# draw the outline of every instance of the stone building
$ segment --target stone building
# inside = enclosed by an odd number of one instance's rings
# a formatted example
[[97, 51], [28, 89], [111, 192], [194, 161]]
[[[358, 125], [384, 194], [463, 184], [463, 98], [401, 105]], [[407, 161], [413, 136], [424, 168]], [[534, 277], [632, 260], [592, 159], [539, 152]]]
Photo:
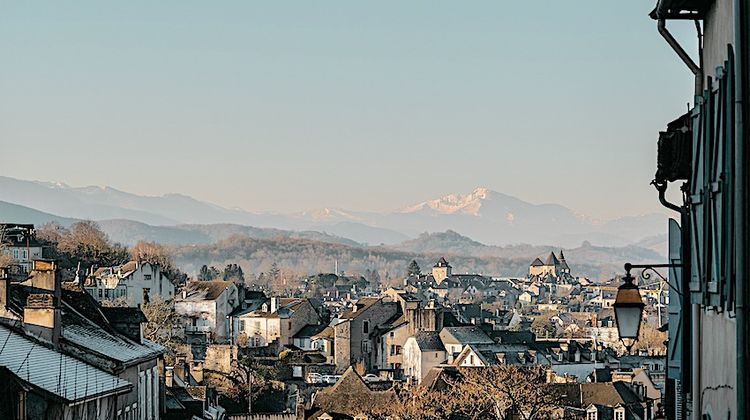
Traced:
[[21, 273], [28, 273], [31, 269], [34, 260], [43, 258], [43, 248], [40, 242], [36, 238], [34, 224], [0, 223], [0, 238], [3, 242], [4, 246], [3, 253], [11, 258], [11, 263], [14, 267], [18, 268]]
[[434, 280], [439, 286], [444, 280], [452, 275], [452, 266], [448, 263], [444, 257], [441, 257], [439, 261], [433, 266], [432, 271], [432, 275], [434, 278]]
[[149, 302], [157, 297], [163, 300], [170, 300], [174, 298], [175, 290], [174, 284], [161, 270], [159, 265], [146, 262], [131, 261], [119, 266], [98, 268], [86, 279], [84, 289], [99, 302], [106, 300], [122, 299], [130, 305], [136, 307]]
[[371, 371], [377, 363], [377, 357], [379, 333], [377, 327], [386, 323], [397, 315], [399, 308], [397, 302], [388, 302], [378, 297], [362, 298], [355, 302], [351, 309], [343, 313], [331, 323], [334, 330], [334, 358], [337, 371], [342, 372], [352, 365], [360, 365], [367, 371]]
[[237, 286], [232, 281], [190, 281], [175, 299], [174, 308], [176, 315], [181, 318], [186, 338], [191, 342], [205, 342], [210, 341], [220, 343], [229, 342], [232, 336], [231, 325], [228, 316], [240, 305]]
[[[105, 413], [94, 410], [92, 415], [74, 411], [67, 418], [158, 419], [165, 406], [159, 388], [164, 376], [159, 366], [165, 348], [143, 338], [141, 325], [144, 318], [139, 308], [119, 308], [115, 311], [104, 311], [91, 296], [76, 285], [70, 284], [63, 285], [56, 264], [52, 261], [35, 260], [28, 280], [21, 283], [11, 283], [7, 277], [0, 281], [0, 324], [4, 325], [6, 339], [13, 340], [19, 346], [24, 346], [25, 341], [13, 338], [15, 333], [34, 338], [35, 344], [30, 347], [26, 357], [34, 360], [36, 369], [58, 362], [56, 373], [51, 379], [48, 372], [37, 372], [45, 377], [36, 384], [44, 389], [45, 384], [53, 383], [55, 392], [65, 393], [68, 388], [79, 390], [73, 397], [86, 394], [97, 387], [103, 392], [102, 396], [112, 396], [112, 401], [100, 401], [100, 409], [108, 409]], [[80, 366], [84, 372], [88, 370], [91, 374], [81, 378], [74, 368], [78, 363], [72, 361], [66, 366], [66, 355], [91, 367]], [[21, 373], [24, 381], [34, 373], [24, 364], [12, 371]], [[0, 359], [0, 365], [10, 369], [17, 359], [10, 359], [4, 365]], [[57, 354], [45, 356], [43, 348], [52, 349]], [[111, 386], [96, 383], [100, 377]], [[67, 413], [64, 403], [57, 412]], [[97, 400], [96, 395], [91, 395], [91, 401]]]

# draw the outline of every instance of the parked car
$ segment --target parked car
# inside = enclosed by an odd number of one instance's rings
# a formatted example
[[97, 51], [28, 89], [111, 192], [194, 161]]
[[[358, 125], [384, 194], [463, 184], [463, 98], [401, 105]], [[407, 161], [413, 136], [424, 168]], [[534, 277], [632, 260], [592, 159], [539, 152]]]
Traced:
[[342, 375], [323, 375], [323, 383], [328, 384], [335, 384], [341, 376]]
[[319, 384], [324, 382], [324, 375], [323, 375], [319, 373], [308, 373], [306, 382], [309, 383], [315, 384]]
[[369, 373], [371, 374], [367, 374], [362, 377], [363, 380], [368, 383], [373, 382], [377, 382], [381, 381], [381, 378], [374, 374]]

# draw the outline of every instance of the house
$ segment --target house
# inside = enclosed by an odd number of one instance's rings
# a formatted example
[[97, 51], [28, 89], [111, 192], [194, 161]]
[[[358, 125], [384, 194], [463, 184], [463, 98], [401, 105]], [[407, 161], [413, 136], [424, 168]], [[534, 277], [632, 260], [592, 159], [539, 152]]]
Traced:
[[458, 356], [465, 346], [469, 344], [494, 344], [494, 342], [479, 326], [461, 326], [457, 327], [444, 327], [439, 333], [441, 341], [446, 349], [448, 357], [447, 359], [448, 363], [452, 363], [456, 356]]
[[[0, 380], [3, 384], [3, 391], [0, 395], [0, 419], [20, 419], [49, 418], [94, 420], [95, 419], [111, 419], [118, 408], [118, 397], [131, 392], [134, 386], [127, 381], [84, 362], [32, 340], [21, 333], [0, 325], [0, 340], [3, 344], [3, 350], [0, 354]], [[52, 375], [48, 372], [65, 372], [60, 376]]]
[[397, 302], [387, 301], [381, 297], [367, 297], [358, 300], [346, 311], [333, 320], [331, 325], [334, 330], [334, 355], [337, 372], [343, 372], [350, 366], [357, 364], [362, 364], [366, 371], [371, 371], [377, 364], [377, 353], [379, 334], [376, 327], [384, 324], [398, 313], [399, 309]]
[[419, 384], [431, 369], [436, 366], [445, 363], [447, 359], [447, 354], [446, 349], [441, 340], [440, 333], [433, 331], [422, 331], [407, 339], [403, 349], [403, 368], [405, 377]]
[[380, 408], [390, 406], [398, 397], [393, 389], [383, 391], [370, 389], [363, 379], [353, 368], [349, 367], [334, 385], [326, 389], [317, 392], [310, 407], [305, 410], [304, 418], [325, 420], [332, 419], [367, 419], [366, 413], [370, 413]]
[[555, 384], [551, 385], [553, 390], [562, 396], [563, 403], [568, 413], [575, 413], [579, 415], [567, 417], [579, 418], [583, 417], [586, 420], [614, 420], [618, 419], [629, 420], [652, 420], [655, 415], [654, 408], [649, 401], [636, 393], [630, 384], [623, 382], [608, 382], [604, 383], [575, 383]]
[[175, 298], [174, 309], [176, 315], [181, 318], [186, 338], [189, 342], [206, 342], [210, 341], [222, 343], [229, 342], [232, 337], [231, 324], [228, 317], [239, 304], [238, 291], [237, 287], [232, 281], [192, 281], [187, 283], [181, 293]]
[[34, 224], [0, 223], [0, 239], [4, 246], [3, 253], [11, 258], [11, 264], [19, 269], [21, 273], [28, 273], [32, 267], [33, 260], [43, 258], [43, 248], [40, 242], [36, 239]]
[[[312, 327], [306, 331], [312, 334], [306, 337], [309, 345], [309, 339], [318, 331], [310, 331], [321, 324], [319, 316], [309, 299], [295, 298], [283, 298], [273, 297], [259, 305], [255, 305], [243, 310], [236, 310], [230, 314], [232, 329], [233, 339], [236, 343], [239, 336], [243, 336], [247, 341], [246, 346], [251, 347], [265, 347], [276, 341], [279, 348], [284, 345], [294, 344], [294, 336], [307, 327]], [[299, 337], [298, 343], [305, 345], [303, 337]]]
[[157, 297], [163, 300], [170, 300], [174, 298], [175, 290], [174, 284], [161, 270], [159, 265], [145, 262], [136, 261], [128, 262], [119, 266], [97, 268], [85, 281], [84, 289], [99, 302], [106, 300], [123, 299], [131, 306], [137, 307], [148, 303]]
[[327, 363], [334, 363], [334, 359], [335, 339], [334, 341], [335, 332], [334, 328], [329, 325], [316, 334], [310, 337], [310, 340], [312, 349], [319, 351], [327, 358]]
[[433, 300], [426, 301], [416, 294], [392, 288], [383, 293], [385, 299], [398, 303], [398, 311], [396, 315], [385, 323], [378, 326], [379, 346], [377, 367], [389, 377], [399, 379], [403, 371], [403, 349], [407, 339], [420, 331], [439, 331], [444, 325], [446, 312], [444, 308]]
[[[120, 418], [157, 419], [164, 406], [159, 389], [163, 378], [160, 365], [165, 348], [142, 338], [141, 330], [143, 315], [139, 308], [119, 308], [116, 312], [104, 311], [90, 295], [75, 285], [63, 286], [56, 264], [52, 261], [35, 260], [28, 280], [21, 283], [10, 283], [7, 277], [0, 282], [0, 321], [10, 333], [6, 333], [6, 339], [13, 340], [20, 346], [27, 345], [25, 341], [19, 340], [14, 333], [35, 337], [35, 343], [27, 354], [29, 358], [43, 347], [54, 350], [56, 354], [50, 355], [58, 368], [52, 379], [49, 375], [50, 370], [45, 370], [44, 380], [55, 380], [55, 392], [61, 393], [63, 406], [68, 400], [67, 387], [78, 390], [74, 399], [89, 392], [89, 386], [96, 387], [98, 378], [110, 385], [99, 387], [103, 394], [115, 398], [107, 418]], [[91, 366], [89, 376], [79, 378], [73, 367], [79, 365], [68, 360], [65, 355]], [[21, 380], [26, 381], [34, 373], [23, 363], [11, 371], [21, 375]], [[38, 352], [34, 370], [54, 362]], [[42, 383], [36, 384], [44, 388]]]
[[458, 367], [488, 367], [498, 365], [548, 364], [548, 362], [542, 357], [530, 345], [522, 344], [468, 344], [464, 348], [455, 358], [452, 364]]

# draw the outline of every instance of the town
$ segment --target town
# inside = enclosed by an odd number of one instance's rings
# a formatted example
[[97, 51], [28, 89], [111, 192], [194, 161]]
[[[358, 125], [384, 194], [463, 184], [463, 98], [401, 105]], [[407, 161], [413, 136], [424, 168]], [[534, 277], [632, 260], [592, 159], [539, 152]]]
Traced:
[[0, 14], [0, 327], [0, 420], [750, 420], [750, 127], [750, 0], [683, 0], [540, 2], [370, 1], [66, 2], [40, 0], [33, 2], [3, 2]]
[[[418, 418], [412, 411], [433, 410], [432, 418], [483, 412], [481, 419], [538, 413], [554, 418], [617, 419], [655, 419], [663, 409], [666, 371], [665, 323], [668, 296], [661, 281], [639, 284], [645, 307], [640, 341], [626, 349], [615, 325], [614, 302], [620, 278], [600, 283], [575, 275], [575, 262], [566, 260], [564, 249], [532, 260], [524, 277], [458, 272], [445, 257], [423, 270], [415, 260], [404, 269], [402, 285], [385, 288], [359, 274], [319, 273], [285, 282], [293, 286], [282, 293], [242, 277], [241, 267], [229, 265], [223, 271], [206, 266], [192, 278], [174, 268], [162, 246], [143, 242], [113, 260], [110, 249], [97, 249], [106, 239], [93, 222], [82, 222], [61, 235], [82, 238], [68, 251], [67, 239], [52, 235], [53, 228], [19, 224], [2, 224], [6, 265], [2, 272], [0, 334], [3, 381], [20, 392], [2, 397], [45, 413], [61, 413], [64, 418], [99, 418], [95, 413], [107, 413], [108, 418], [220, 419], [271, 418], [277, 419]], [[117, 261], [115, 265], [99, 266], [96, 262]]]

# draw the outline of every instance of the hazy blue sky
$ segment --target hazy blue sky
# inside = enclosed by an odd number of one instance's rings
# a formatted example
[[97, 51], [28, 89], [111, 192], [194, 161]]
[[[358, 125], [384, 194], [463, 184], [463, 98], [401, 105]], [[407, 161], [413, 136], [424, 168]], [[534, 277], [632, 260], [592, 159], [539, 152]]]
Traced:
[[[265, 1], [131, 1], [122, 2], [0, 2], [0, 174], [26, 179], [61, 181], [73, 185], [107, 185], [142, 194], [183, 193], [224, 205], [256, 210], [288, 211], [328, 206], [355, 209], [389, 209], [445, 194], [484, 186], [534, 202], [556, 202], [594, 216], [607, 217], [661, 210], [649, 182], [654, 173], [656, 133], [683, 111], [691, 98], [692, 80], [687, 70], [656, 32], [656, 24], [646, 16], [656, 1], [579, 0], [575, 1]], [[673, 29], [687, 45], [694, 46], [693, 28], [688, 24]]]

